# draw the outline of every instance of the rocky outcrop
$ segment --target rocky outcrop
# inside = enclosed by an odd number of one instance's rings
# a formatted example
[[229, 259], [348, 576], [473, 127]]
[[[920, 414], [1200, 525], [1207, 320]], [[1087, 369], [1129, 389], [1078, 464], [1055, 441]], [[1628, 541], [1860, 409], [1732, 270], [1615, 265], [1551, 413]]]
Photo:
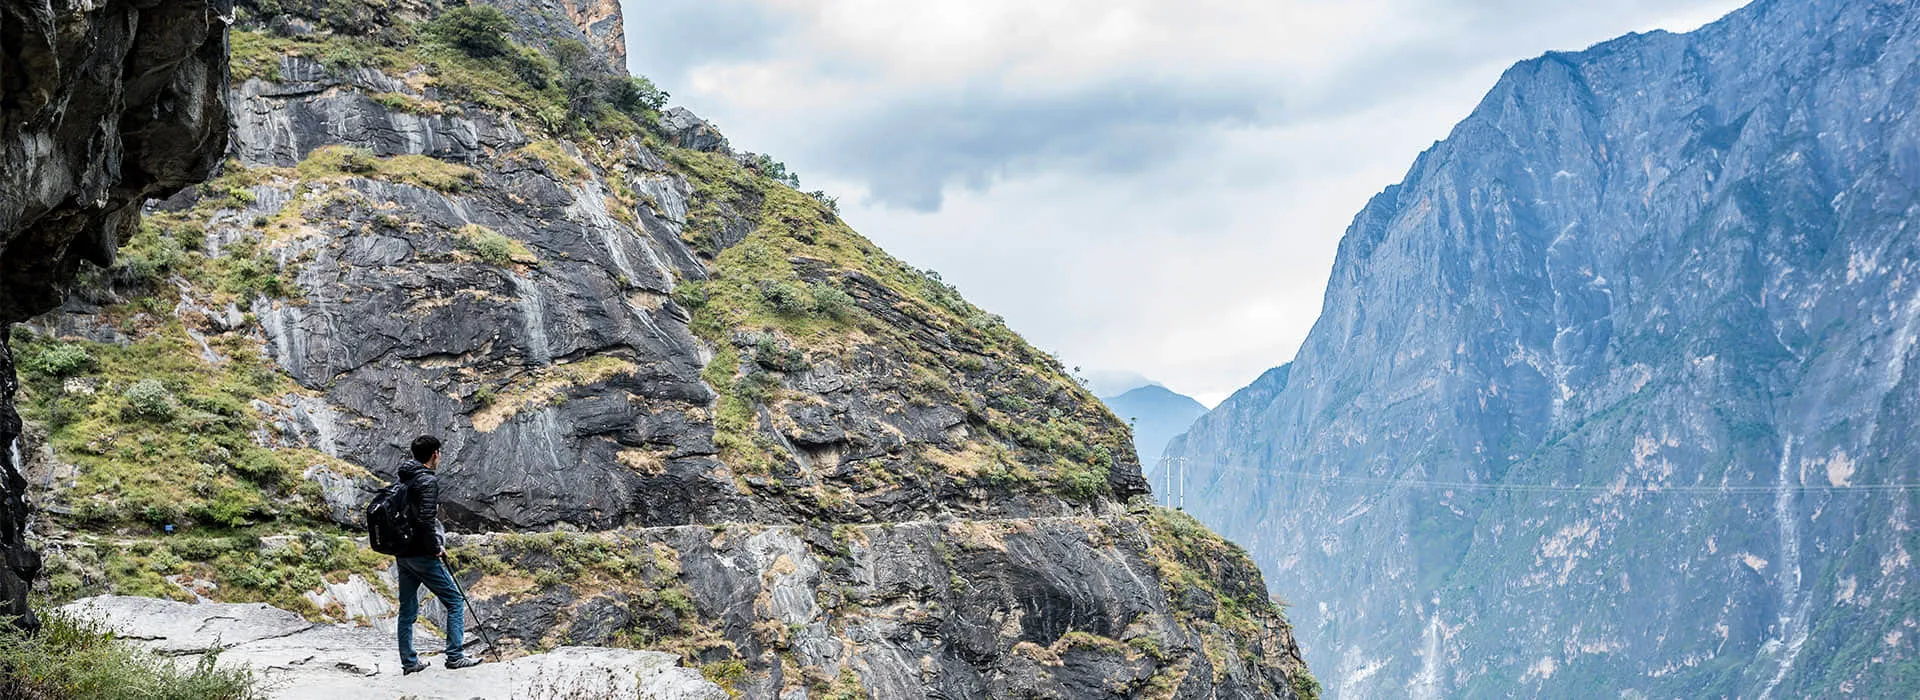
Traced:
[[[1277, 618], [1259, 613], [1271, 605], [1252, 565], [1236, 548], [1205, 533], [1185, 516], [1144, 510], [1083, 517], [916, 521], [827, 527], [741, 524], [624, 530], [590, 534], [486, 535], [459, 538], [472, 593], [504, 645], [597, 644], [632, 634], [713, 659], [742, 658], [767, 672], [740, 677], [731, 687], [746, 697], [806, 697], [809, 686], [831, 684], [846, 675], [872, 698], [910, 697], [932, 692], [952, 697], [1292, 697], [1309, 687], [1289, 630]], [[526, 580], [554, 567], [580, 567], [565, 586], [526, 590]]]
[[1630, 35], [1579, 53], [1547, 55], [1512, 67], [1467, 119], [1360, 213], [1342, 241], [1321, 317], [1276, 392], [1252, 391], [1202, 419], [1176, 448], [1201, 478], [1189, 507], [1250, 549], [1292, 599], [1309, 658], [1343, 696], [1485, 696], [1784, 697], [1897, 695], [1916, 684], [1914, 493], [1871, 489], [1872, 484], [1914, 484], [1915, 325], [1920, 166], [1920, 8], [1910, 2], [1762, 0], [1694, 33]]
[[622, 10], [618, 0], [561, 0], [561, 4], [568, 16], [594, 46], [602, 51], [613, 60], [616, 67], [625, 68], [626, 48]]
[[390, 619], [371, 626], [315, 624], [296, 614], [261, 604], [188, 603], [126, 596], [98, 596], [61, 606], [60, 613], [103, 623], [123, 638], [187, 663], [216, 652], [220, 666], [248, 666], [275, 700], [329, 700], [343, 697], [466, 700], [586, 700], [592, 698], [635, 698], [639, 700], [723, 700], [729, 696], [694, 670], [681, 667], [671, 654], [599, 647], [562, 646], [543, 653], [451, 672], [439, 666], [433, 649], [443, 643], [425, 627], [415, 632], [424, 661], [434, 666], [413, 676], [401, 673]]
[[[0, 329], [57, 306], [81, 261], [110, 264], [116, 244], [134, 229], [143, 202], [204, 178], [223, 153], [227, 134], [225, 1], [144, 3], [116, 0], [80, 4], [58, 0], [25, 0], [0, 6], [7, 46], [0, 53]], [[11, 352], [0, 347], [0, 443], [8, 446], [0, 462], [0, 592], [0, 613], [33, 625], [25, 594], [39, 567], [39, 556], [26, 547], [22, 532], [29, 515], [24, 483], [16, 469], [21, 428], [14, 406], [16, 384]]]
[[[1051, 358], [929, 273], [901, 264], [847, 227], [827, 200], [799, 192], [764, 158], [734, 154], [714, 128], [682, 109], [661, 114], [638, 83], [579, 78], [521, 51], [502, 59], [494, 37], [478, 37], [479, 56], [431, 30], [400, 38], [346, 21], [307, 33], [292, 29], [321, 20], [254, 2], [236, 29], [234, 162], [215, 180], [156, 206], [119, 267], [22, 334], [36, 367], [26, 374], [30, 418], [44, 426], [34, 477], [48, 503], [49, 593], [66, 599], [105, 591], [229, 602], [266, 601], [319, 621], [377, 616], [385, 558], [370, 555], [343, 529], [417, 433], [445, 438], [442, 511], [457, 534], [452, 553], [485, 621], [510, 656], [579, 644], [668, 650], [750, 697], [852, 696], [924, 689], [950, 696], [1296, 697], [1315, 693], [1283, 618], [1244, 553], [1181, 516], [1151, 508], [1126, 429]], [[571, 23], [538, 20], [543, 2], [498, 2], [522, 26], [506, 35], [584, 40]]]

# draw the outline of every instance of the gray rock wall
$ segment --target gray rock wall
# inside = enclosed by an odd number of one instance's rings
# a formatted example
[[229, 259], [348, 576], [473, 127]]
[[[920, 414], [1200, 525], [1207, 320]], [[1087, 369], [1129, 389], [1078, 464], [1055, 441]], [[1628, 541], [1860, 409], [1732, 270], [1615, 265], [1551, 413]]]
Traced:
[[[8, 46], [0, 55], [0, 210], [0, 329], [57, 306], [82, 259], [107, 265], [117, 245], [136, 225], [142, 203], [204, 178], [222, 155], [227, 135], [227, 50], [224, 16], [231, 9], [229, 1], [148, 3], [114, 0], [81, 3], [64, 0], [23, 0], [0, 5]], [[7, 565], [0, 572], [0, 612], [34, 625], [24, 596], [39, 567], [39, 556], [27, 547], [22, 534], [29, 515], [24, 482], [16, 470], [20, 424], [13, 404], [16, 388], [10, 351], [0, 348], [0, 443], [8, 446], [0, 462], [0, 553]]]
[[[1243, 552], [1174, 514], [1126, 505], [1146, 492], [1125, 428], [1058, 364], [932, 275], [901, 264], [849, 229], [828, 204], [766, 177], [757, 158], [733, 153], [717, 130], [686, 111], [570, 112], [559, 83], [406, 45], [367, 18], [421, 10], [409, 2], [379, 2], [352, 18], [292, 2], [271, 18], [249, 12], [233, 35], [257, 77], [233, 86], [232, 164], [210, 183], [157, 204], [133, 251], [172, 262], [109, 272], [65, 308], [36, 320], [35, 352], [76, 343], [102, 359], [71, 377], [29, 372], [33, 415], [48, 420], [36, 483], [60, 510], [39, 522], [59, 596], [120, 592], [233, 602], [267, 600], [322, 620], [374, 615], [383, 558], [365, 554], [346, 527], [418, 433], [444, 437], [442, 515], [456, 535], [453, 553], [509, 654], [583, 643], [662, 649], [695, 661], [754, 697], [932, 691], [950, 696], [1310, 697], [1314, 692], [1284, 619]], [[576, 36], [559, 9], [591, 16], [614, 5], [507, 1], [525, 37]], [[181, 409], [170, 419], [121, 409], [129, 386], [149, 378], [169, 388]], [[124, 471], [135, 444], [166, 443], [164, 479]], [[286, 54], [264, 71], [260, 46]]]

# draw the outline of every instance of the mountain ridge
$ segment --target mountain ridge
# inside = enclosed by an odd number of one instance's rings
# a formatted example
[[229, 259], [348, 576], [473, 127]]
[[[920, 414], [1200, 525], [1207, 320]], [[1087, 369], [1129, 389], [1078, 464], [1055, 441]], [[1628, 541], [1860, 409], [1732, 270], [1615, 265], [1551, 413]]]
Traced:
[[[1849, 485], [1913, 481], [1903, 417], [1912, 414], [1910, 286], [1916, 252], [1897, 232], [1914, 220], [1918, 13], [1910, 3], [1760, 0], [1690, 34], [1643, 33], [1522, 62], [1507, 70], [1472, 113], [1359, 212], [1341, 244], [1321, 315], [1285, 377], [1217, 408], [1169, 446], [1201, 479], [1188, 510], [1250, 548], [1278, 590], [1303, 590], [1305, 581], [1355, 581], [1353, 589], [1293, 595], [1309, 658], [1341, 696], [1554, 695], [1591, 687], [1650, 695], [1778, 696], [1907, 687], [1917, 678], [1902, 628], [1912, 619], [1910, 495], [1849, 490]], [[1570, 488], [1559, 494], [1421, 486], [1460, 483]], [[1702, 496], [1720, 483], [1743, 489]]]

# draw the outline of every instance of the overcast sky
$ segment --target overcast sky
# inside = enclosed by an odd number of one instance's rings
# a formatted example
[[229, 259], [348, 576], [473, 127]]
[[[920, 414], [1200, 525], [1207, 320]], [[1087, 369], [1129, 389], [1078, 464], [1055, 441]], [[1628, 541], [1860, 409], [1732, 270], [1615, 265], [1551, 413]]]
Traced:
[[1690, 30], [1743, 3], [1718, 0], [623, 0], [632, 67], [720, 128], [736, 149], [768, 153], [798, 171], [804, 186], [839, 196], [844, 219], [890, 252], [916, 266], [934, 269], [975, 303], [1004, 316], [1015, 330], [1074, 367], [1138, 372], [1211, 405], [1269, 368], [1290, 360], [1317, 316], [1337, 241], [1369, 196], [1400, 180], [1418, 153], [1448, 133], [1510, 64], [1552, 50], [1576, 50], [1629, 31]]

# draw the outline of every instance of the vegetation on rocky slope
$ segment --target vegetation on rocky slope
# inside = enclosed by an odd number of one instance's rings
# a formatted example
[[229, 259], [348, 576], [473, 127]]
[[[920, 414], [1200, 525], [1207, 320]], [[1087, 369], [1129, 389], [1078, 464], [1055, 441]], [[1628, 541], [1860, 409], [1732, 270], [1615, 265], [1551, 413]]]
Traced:
[[[958, 674], [1004, 665], [1025, 686], [1067, 688], [1109, 662], [1127, 670], [1113, 687], [1165, 698], [1178, 688], [1273, 688], [1305, 677], [1277, 609], [1221, 577], [1259, 576], [1228, 544], [1165, 516], [1127, 516], [1122, 504], [1141, 488], [1125, 429], [1057, 363], [937, 278], [889, 256], [840, 221], [829, 198], [797, 191], [792, 173], [768, 157], [685, 146], [658, 122], [659, 101], [643, 84], [563, 69], [578, 53], [475, 13], [410, 29], [366, 26], [328, 3], [246, 2], [233, 38], [236, 80], [318, 80], [365, 115], [484, 125], [481, 150], [451, 158], [332, 141], [225, 167], [220, 177], [157, 207], [112, 269], [92, 271], [68, 312], [39, 319], [19, 336], [36, 474], [47, 500], [45, 594], [61, 600], [102, 592], [271, 604], [323, 621], [350, 618], [319, 586], [380, 579], [388, 559], [367, 552], [349, 523], [382, 453], [307, 424], [316, 405], [339, 414], [326, 431], [377, 431], [382, 418], [363, 403], [390, 401], [396, 373], [359, 385], [350, 367], [299, 368], [310, 325], [346, 336], [372, 296], [404, 326], [429, 325], [450, 306], [492, 313], [480, 339], [460, 349], [383, 359], [436, 372], [422, 400], [449, 405], [454, 428], [504, 445], [533, 429], [557, 471], [563, 442], [605, 443], [612, 486], [702, 503], [552, 516], [549, 532], [519, 532], [487, 503], [534, 500], [522, 490], [551, 476], [534, 463], [520, 479], [458, 505], [489, 534], [456, 538], [452, 556], [497, 637], [514, 651], [593, 643], [672, 650], [743, 695], [781, 687], [820, 697], [863, 697], [912, 680], [851, 662], [864, 644], [897, 644], [962, 615], [1012, 615], [1019, 596], [1043, 592], [1048, 609], [1021, 611], [1032, 630], [978, 640], [968, 656], [927, 648]], [[602, 308], [677, 345], [649, 354], [627, 336], [559, 350], [561, 331], [592, 336], [601, 317], [547, 320], [543, 297]], [[604, 405], [626, 425], [673, 418], [664, 436], [538, 426], [582, 404]], [[643, 240], [669, 230], [644, 265], [617, 261], [619, 240], [594, 241], [590, 233]], [[697, 389], [657, 399], [675, 361]], [[367, 268], [356, 270], [344, 251], [398, 251]], [[378, 341], [421, 342], [420, 333], [352, 340], [341, 355]], [[312, 33], [274, 30], [289, 17], [315, 25]]]
[[216, 668], [218, 654], [207, 654], [189, 667], [120, 639], [100, 625], [56, 613], [42, 616], [41, 632], [29, 636], [9, 626], [0, 626], [0, 696], [16, 700], [67, 700], [75, 697], [103, 700], [250, 700], [264, 696], [252, 672], [245, 668]]

